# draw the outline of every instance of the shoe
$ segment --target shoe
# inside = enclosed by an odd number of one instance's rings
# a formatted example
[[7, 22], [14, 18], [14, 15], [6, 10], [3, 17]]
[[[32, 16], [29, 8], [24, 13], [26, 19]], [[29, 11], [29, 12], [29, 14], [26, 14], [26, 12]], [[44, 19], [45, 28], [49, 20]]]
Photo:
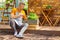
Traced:
[[17, 32], [16, 33], [15, 31], [14, 36], [17, 36]]
[[17, 34], [19, 35], [16, 35], [16, 37], [21, 38], [25, 37], [21, 34]]

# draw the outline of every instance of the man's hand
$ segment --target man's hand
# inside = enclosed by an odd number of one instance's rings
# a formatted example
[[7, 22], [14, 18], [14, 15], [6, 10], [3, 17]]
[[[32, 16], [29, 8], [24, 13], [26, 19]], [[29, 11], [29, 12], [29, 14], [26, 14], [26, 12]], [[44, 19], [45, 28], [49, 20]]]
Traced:
[[24, 19], [24, 22], [27, 23], [28, 21], [28, 19]]
[[23, 17], [23, 14], [19, 14], [18, 17]]
[[18, 18], [24, 16], [20, 14], [18, 15], [11, 14], [11, 18]]

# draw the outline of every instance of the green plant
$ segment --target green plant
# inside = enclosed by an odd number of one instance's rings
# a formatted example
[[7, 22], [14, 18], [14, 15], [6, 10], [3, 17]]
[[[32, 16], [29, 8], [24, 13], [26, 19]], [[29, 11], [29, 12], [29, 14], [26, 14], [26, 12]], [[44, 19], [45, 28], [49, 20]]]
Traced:
[[12, 3], [14, 1], [12, 0], [6, 0], [6, 4]]
[[30, 12], [30, 14], [28, 18], [28, 19], [33, 20], [37, 20], [37, 18], [38, 18], [36, 14], [32, 12]]
[[46, 7], [47, 9], [51, 9], [53, 7], [51, 5], [47, 5]]

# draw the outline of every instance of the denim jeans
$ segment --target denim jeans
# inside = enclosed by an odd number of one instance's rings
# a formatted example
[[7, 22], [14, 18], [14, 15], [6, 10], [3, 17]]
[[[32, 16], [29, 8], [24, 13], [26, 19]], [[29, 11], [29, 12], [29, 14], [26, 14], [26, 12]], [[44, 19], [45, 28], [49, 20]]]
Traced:
[[17, 31], [16, 27], [17, 28], [23, 27], [22, 28], [19, 33], [19, 34], [23, 34], [26, 30], [28, 27], [28, 23], [24, 23], [22, 24], [23, 26], [24, 27], [20, 26], [16, 26], [16, 21], [15, 23], [14, 19], [10, 19], [10, 26], [15, 30], [13, 31]]

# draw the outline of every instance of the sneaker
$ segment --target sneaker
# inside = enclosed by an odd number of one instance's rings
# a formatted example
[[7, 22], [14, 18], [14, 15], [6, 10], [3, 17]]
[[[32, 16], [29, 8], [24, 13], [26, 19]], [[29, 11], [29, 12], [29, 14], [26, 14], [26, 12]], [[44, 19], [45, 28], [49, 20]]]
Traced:
[[21, 38], [25, 37], [24, 36], [19, 34], [17, 35], [16, 36], [16, 37]]
[[17, 32], [16, 33], [15, 31], [14, 36], [17, 36]]

